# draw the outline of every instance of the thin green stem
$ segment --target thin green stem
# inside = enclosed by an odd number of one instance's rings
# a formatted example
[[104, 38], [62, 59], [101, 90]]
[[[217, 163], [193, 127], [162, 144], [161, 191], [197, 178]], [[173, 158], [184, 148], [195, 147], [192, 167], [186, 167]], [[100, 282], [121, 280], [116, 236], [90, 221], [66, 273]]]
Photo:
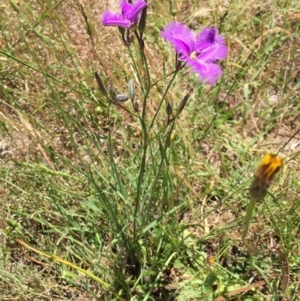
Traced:
[[169, 83], [168, 84], [164, 94], [159, 105], [157, 110], [156, 111], [154, 116], [149, 127], [149, 131], [151, 130], [157, 117], [161, 107], [171, 86], [173, 82], [174, 81], [177, 74], [177, 72], [174, 72], [174, 73]]

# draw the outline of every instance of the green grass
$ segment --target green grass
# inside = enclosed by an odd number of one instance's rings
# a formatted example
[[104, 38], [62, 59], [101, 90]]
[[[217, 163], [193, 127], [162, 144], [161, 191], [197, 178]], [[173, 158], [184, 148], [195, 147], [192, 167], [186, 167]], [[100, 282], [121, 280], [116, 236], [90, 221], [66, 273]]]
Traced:
[[[100, 15], [109, 4], [90, 0], [82, 0], [82, 8], [73, 1], [32, 1], [22, 2], [6, 1], [0, 4], [0, 176], [0, 297], [4, 300], [299, 300], [299, 204], [299, 159], [300, 147], [299, 119], [300, 5], [295, 1], [237, 1], [175, 1], [171, 6], [169, 1], [152, 1], [148, 11], [145, 44], [146, 67], [136, 41], [129, 49], [123, 44], [117, 28], [105, 28], [100, 23]], [[159, 32], [173, 17], [197, 31], [215, 23], [226, 39], [229, 50], [228, 58], [222, 64], [223, 76], [216, 86], [201, 85], [197, 76], [183, 68], [171, 82], [172, 76], [164, 77], [174, 70], [174, 54], [170, 47], [160, 36]], [[264, 200], [255, 204], [254, 212], [247, 236], [248, 248], [242, 240], [246, 207], [249, 200], [248, 190], [255, 170], [264, 154], [278, 152], [286, 163], [272, 183]], [[95, 79], [95, 71], [109, 92], [112, 85], [117, 93], [127, 93], [128, 80], [133, 79], [136, 91], [133, 106], [130, 100], [120, 105], [110, 103]], [[188, 92], [190, 96], [183, 110], [173, 122], [168, 123], [166, 103], [172, 104], [174, 114]]]

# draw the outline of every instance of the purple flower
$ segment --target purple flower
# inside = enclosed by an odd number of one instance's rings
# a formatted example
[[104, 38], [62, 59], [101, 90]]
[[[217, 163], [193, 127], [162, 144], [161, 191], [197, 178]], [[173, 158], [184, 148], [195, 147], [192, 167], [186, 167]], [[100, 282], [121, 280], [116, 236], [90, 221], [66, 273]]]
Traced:
[[200, 80], [205, 81], [210, 84], [215, 84], [219, 77], [221, 76], [222, 72], [221, 68], [215, 64], [216, 60], [226, 59], [227, 53], [227, 46], [226, 48], [224, 37], [218, 34], [216, 27], [204, 28], [196, 37], [194, 32], [181, 23], [171, 22], [162, 30], [161, 35], [172, 44], [181, 61], [191, 67], [194, 72], [199, 74]]
[[116, 13], [112, 13], [112, 12], [108, 10], [103, 13], [102, 18], [102, 22], [104, 26], [119, 26], [128, 29], [132, 26], [137, 24], [141, 12], [147, 5], [146, 1], [140, 0], [134, 0], [132, 4], [127, 2], [126, 0], [122, 0], [120, 4], [121, 10], [121, 14]]

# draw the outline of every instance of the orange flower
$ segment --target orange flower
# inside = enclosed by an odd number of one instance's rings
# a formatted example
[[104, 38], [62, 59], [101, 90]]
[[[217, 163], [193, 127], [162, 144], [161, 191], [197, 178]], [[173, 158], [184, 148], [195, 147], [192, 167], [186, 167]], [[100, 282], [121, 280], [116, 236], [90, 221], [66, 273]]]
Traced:
[[250, 194], [251, 198], [256, 199], [256, 200], [263, 199], [271, 182], [275, 175], [280, 169], [284, 164], [283, 159], [273, 154], [266, 154], [257, 169], [254, 176], [254, 180], [250, 188]]

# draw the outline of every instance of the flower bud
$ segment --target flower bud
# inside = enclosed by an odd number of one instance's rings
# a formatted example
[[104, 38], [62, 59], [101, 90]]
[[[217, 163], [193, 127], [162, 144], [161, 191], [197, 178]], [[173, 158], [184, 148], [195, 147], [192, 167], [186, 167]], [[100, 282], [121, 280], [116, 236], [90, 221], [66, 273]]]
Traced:
[[139, 102], [137, 101], [133, 101], [132, 104], [133, 108], [136, 113], [139, 113]]
[[128, 99], [128, 95], [126, 94], [119, 94], [115, 97], [115, 101], [118, 102], [126, 102]]
[[111, 85], [109, 88], [109, 92], [111, 100], [113, 100], [113, 102], [116, 98], [116, 91], [114, 87], [114, 86]]
[[166, 109], [167, 115], [170, 116], [171, 116], [173, 112], [173, 108], [171, 104], [169, 103], [171, 102], [167, 102]]
[[142, 40], [143, 34], [145, 30], [146, 24], [147, 9], [147, 5], [142, 11], [140, 19], [138, 26], [139, 31], [140, 35], [140, 39]]
[[135, 85], [133, 80], [131, 78], [128, 83], [128, 95], [131, 100], [133, 100], [135, 96]]
[[177, 117], [183, 110], [187, 102], [190, 95], [189, 93], [185, 95], [178, 108], [176, 113]]
[[107, 91], [98, 73], [96, 72], [94, 73], [98, 86], [99, 90], [107, 97], [108, 93], [107, 95]]

